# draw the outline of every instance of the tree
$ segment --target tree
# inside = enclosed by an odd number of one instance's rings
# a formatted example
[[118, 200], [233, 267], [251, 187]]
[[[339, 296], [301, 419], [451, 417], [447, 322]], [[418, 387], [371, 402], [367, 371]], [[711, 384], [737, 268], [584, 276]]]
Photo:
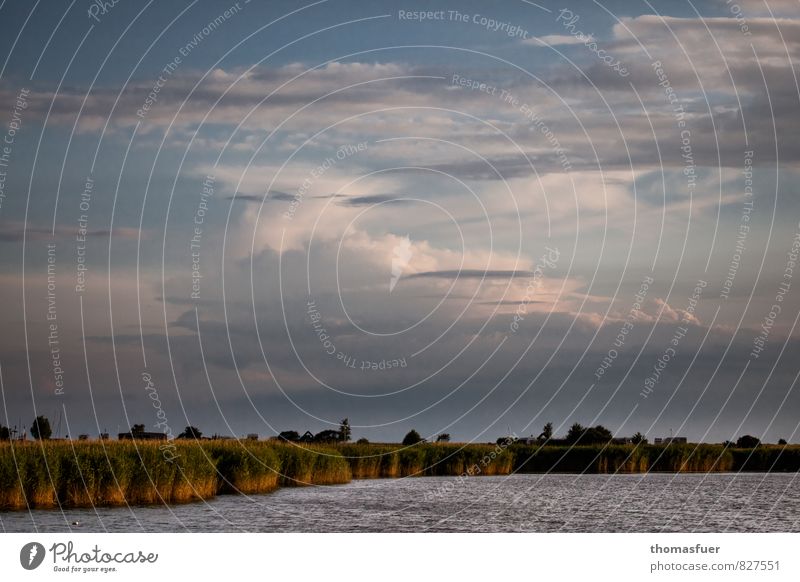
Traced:
[[423, 440], [419, 433], [413, 429], [407, 433], [404, 438], [402, 442], [403, 446], [410, 446], [422, 442]]
[[200, 430], [193, 426], [188, 426], [176, 437], [179, 439], [193, 439], [198, 440], [201, 438], [202, 434]]
[[754, 448], [760, 445], [760, 440], [754, 436], [748, 435], [743, 435], [737, 440], [736, 445], [739, 448]]
[[574, 423], [570, 428], [567, 434], [566, 441], [570, 444], [589, 444], [606, 443], [612, 440], [613, 436], [610, 430], [601, 425], [589, 428], [585, 428], [578, 423]]
[[586, 430], [582, 425], [576, 422], [570, 428], [566, 436], [566, 441], [571, 444], [577, 443], [584, 434]]
[[300, 436], [298, 432], [293, 430], [286, 431], [282, 431], [278, 436], [279, 439], [291, 442], [296, 442], [300, 440]]
[[364, 445], [369, 444], [369, 440], [365, 438], [361, 437], [363, 438], [358, 439], [357, 444]]
[[542, 431], [538, 438], [540, 440], [548, 440], [552, 439], [553, 435], [553, 422], [547, 422], [544, 426]]
[[10, 440], [10, 432], [9, 428], [2, 425], [0, 425], [0, 441], [5, 441]]
[[338, 430], [327, 429], [329, 430], [324, 430], [316, 434], [313, 438], [314, 442], [326, 443], [335, 442], [340, 440], [340, 434]]
[[130, 433], [135, 435], [136, 434], [141, 434], [145, 432], [145, 425], [143, 424], [133, 424], [131, 428]]
[[451, 438], [450, 434], [448, 433], [442, 433], [437, 436], [436, 442], [450, 442]]
[[784, 446], [788, 444], [786, 440], [782, 438], [778, 440], [778, 445], [782, 445]]
[[344, 418], [340, 423], [339, 434], [339, 438], [342, 442], [346, 442], [351, 440], [351, 429], [348, 418]]
[[587, 429], [581, 439], [584, 444], [590, 444], [605, 443], [609, 442], [613, 439], [613, 435], [610, 430], [601, 425], [597, 425], [597, 426]]
[[43, 416], [39, 416], [34, 420], [29, 432], [33, 438], [44, 440], [50, 439], [52, 432], [49, 420]]
[[647, 439], [641, 432], [637, 432], [632, 436], [631, 441], [634, 444], [647, 444]]

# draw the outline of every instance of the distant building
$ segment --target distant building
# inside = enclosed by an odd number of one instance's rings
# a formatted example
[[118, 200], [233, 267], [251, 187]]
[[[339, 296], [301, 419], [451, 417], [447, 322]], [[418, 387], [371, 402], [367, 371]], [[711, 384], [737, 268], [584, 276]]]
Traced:
[[633, 444], [633, 439], [630, 437], [616, 437], [611, 439], [611, 443], [614, 444], [624, 445], [627, 444]]
[[109, 438], [109, 433], [105, 432], [99, 434], [100, 441], [101, 440], [108, 440]]
[[82, 434], [78, 435], [78, 440], [80, 441], [84, 441], [89, 439], [89, 435], [87, 434]]
[[687, 444], [687, 437], [656, 437], [654, 440], [654, 444], [657, 445], [682, 444]]

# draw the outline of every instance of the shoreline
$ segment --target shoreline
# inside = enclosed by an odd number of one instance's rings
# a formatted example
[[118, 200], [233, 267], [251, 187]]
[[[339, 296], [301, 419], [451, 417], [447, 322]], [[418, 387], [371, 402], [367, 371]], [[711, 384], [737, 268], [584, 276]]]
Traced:
[[797, 473], [800, 469], [800, 445], [761, 445], [753, 449], [735, 449], [710, 444], [632, 445], [582, 445], [576, 446], [428, 443], [405, 447], [400, 445], [338, 443], [326, 445], [300, 445], [275, 441], [169, 441], [176, 456], [169, 461], [156, 443], [145, 441], [50, 441], [0, 444], [0, 511], [59, 508], [137, 506], [188, 503], [226, 495], [271, 493], [281, 487], [346, 484], [354, 480], [403, 478], [420, 476], [445, 477], [501, 476], [515, 474], [611, 474], [643, 475], [649, 473], [679, 474]]

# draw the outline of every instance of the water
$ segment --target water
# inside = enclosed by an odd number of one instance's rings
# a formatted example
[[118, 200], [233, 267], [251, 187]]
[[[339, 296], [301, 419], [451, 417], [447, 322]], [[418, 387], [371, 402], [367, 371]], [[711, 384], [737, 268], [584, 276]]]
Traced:
[[694, 475], [651, 474], [645, 475], [521, 475], [459, 479], [455, 477], [416, 478], [356, 481], [346, 485], [327, 487], [283, 488], [271, 494], [251, 496], [221, 496], [209, 501], [168, 507], [162, 506], [68, 510], [37, 510], [29, 512], [0, 512], [0, 530], [11, 532], [109, 531], [113, 532], [246, 531], [273, 532], [376, 532], [415, 531], [478, 532], [583, 532], [800, 531], [800, 480], [796, 474], [724, 474]]

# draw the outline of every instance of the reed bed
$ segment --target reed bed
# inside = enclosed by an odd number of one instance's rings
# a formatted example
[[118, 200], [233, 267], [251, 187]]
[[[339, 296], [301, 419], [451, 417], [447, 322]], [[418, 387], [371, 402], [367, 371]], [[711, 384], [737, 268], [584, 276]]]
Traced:
[[474, 475], [499, 475], [511, 473], [513, 465], [513, 458], [506, 448], [492, 445], [443, 443], [422, 443], [407, 447], [397, 445], [345, 444], [337, 448], [350, 464], [353, 478], [359, 479], [407, 477], [412, 476], [452, 476], [465, 474]]
[[697, 444], [674, 444], [667, 446], [650, 446], [646, 447], [648, 454], [648, 470], [656, 472], [725, 472], [733, 470], [733, 457], [730, 450], [721, 445]]
[[262, 494], [283, 486], [324, 485], [342, 484], [354, 479], [393, 478], [417, 476], [503, 475], [513, 472], [527, 473], [564, 472], [571, 473], [714, 472], [727, 471], [800, 472], [800, 446], [762, 445], [753, 449], [731, 449], [718, 445], [673, 444], [668, 446], [642, 445], [540, 446], [514, 444], [507, 447], [481, 444], [423, 443], [408, 447], [391, 444], [360, 444], [302, 445], [273, 441], [175, 441], [168, 443], [140, 441], [0, 443], [0, 510], [34, 508], [179, 503], [210, 498], [218, 494]]
[[642, 447], [621, 445], [563, 446], [512, 445], [511, 449], [514, 456], [514, 471], [521, 473], [625, 473], [644, 472], [648, 470], [648, 452]]
[[755, 449], [727, 449], [723, 445], [701, 444], [672, 444], [667, 446], [645, 445], [604, 445], [600, 444], [574, 447], [560, 446], [512, 445], [514, 456], [514, 471], [524, 473], [607, 473], [680, 472], [777, 471], [800, 471], [800, 447], [787, 447], [781, 456], [778, 452], [784, 447], [759, 446]]
[[730, 449], [734, 471], [779, 472], [800, 472], [800, 446], [762, 445], [754, 449]]
[[277, 443], [268, 445], [274, 447], [281, 461], [281, 471], [280, 486], [328, 485], [341, 484], [351, 481], [351, 474], [350, 467], [346, 460], [335, 447], [314, 445], [300, 445], [288, 443], [284, 444]]
[[33, 442], [0, 445], [0, 509], [36, 507], [73, 507], [97, 505], [176, 503], [210, 497], [216, 492], [216, 474], [214, 468], [206, 462], [198, 447], [180, 447], [180, 457], [174, 462], [169, 462], [157, 445], [149, 443], [116, 443]]
[[179, 503], [210, 498], [218, 494], [235, 493], [255, 494], [269, 492], [280, 486], [303, 485], [324, 485], [346, 483], [351, 479], [349, 464], [335, 449], [320, 447], [300, 447], [278, 443], [238, 441], [187, 441], [170, 443], [167, 450], [164, 444], [145, 441], [127, 442], [46, 442], [0, 443], [0, 509], [12, 509]]

